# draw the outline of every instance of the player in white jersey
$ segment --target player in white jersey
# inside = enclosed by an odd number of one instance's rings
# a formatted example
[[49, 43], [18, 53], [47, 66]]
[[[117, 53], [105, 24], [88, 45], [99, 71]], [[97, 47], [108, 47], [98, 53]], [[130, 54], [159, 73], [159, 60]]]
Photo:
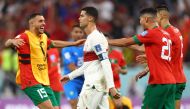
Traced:
[[84, 46], [84, 62], [82, 66], [78, 69], [65, 76], [61, 79], [64, 83], [65, 82], [81, 75], [84, 74], [85, 79], [82, 90], [79, 97], [79, 101], [77, 107], [77, 109], [109, 109], [108, 96], [108, 92], [116, 99], [120, 98], [120, 96], [117, 92], [115, 88], [113, 79], [113, 75], [110, 62], [108, 56], [108, 43], [105, 37], [102, 33], [97, 30], [96, 25], [96, 21], [98, 17], [98, 12], [96, 8], [92, 7], [86, 7], [81, 10], [79, 21], [80, 23], [80, 27], [84, 29], [85, 33], [87, 34], [87, 38], [85, 43]]

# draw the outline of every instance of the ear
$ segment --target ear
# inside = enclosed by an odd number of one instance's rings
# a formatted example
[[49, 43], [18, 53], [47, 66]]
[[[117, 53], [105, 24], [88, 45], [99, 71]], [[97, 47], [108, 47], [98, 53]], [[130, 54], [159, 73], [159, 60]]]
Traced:
[[92, 21], [94, 20], [92, 16], [88, 16], [90, 17], [88, 18], [90, 22], [94, 22]]
[[144, 17], [145, 22], [148, 23], [148, 19], [149, 21], [148, 17]]

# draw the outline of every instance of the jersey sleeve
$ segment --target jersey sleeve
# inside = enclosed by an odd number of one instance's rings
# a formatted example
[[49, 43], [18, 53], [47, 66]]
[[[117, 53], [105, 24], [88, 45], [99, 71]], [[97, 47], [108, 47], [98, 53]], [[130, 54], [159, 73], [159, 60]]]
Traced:
[[75, 62], [72, 56], [71, 49], [70, 47], [65, 47], [67, 48], [63, 48], [61, 52], [61, 53], [63, 60], [63, 64], [66, 64], [67, 65]]
[[28, 51], [29, 41], [29, 40], [26, 34], [24, 33], [22, 33], [18, 35], [14, 38], [17, 39], [23, 39], [25, 43], [21, 46], [19, 48], [15, 48], [20, 52], [18, 53], [28, 53], [29, 49]]
[[154, 41], [154, 35], [152, 35], [152, 31], [147, 30], [143, 32], [134, 36], [133, 37], [134, 40], [136, 44], [140, 44], [139, 45], [143, 43], [145, 44], [148, 43], [153, 43]]

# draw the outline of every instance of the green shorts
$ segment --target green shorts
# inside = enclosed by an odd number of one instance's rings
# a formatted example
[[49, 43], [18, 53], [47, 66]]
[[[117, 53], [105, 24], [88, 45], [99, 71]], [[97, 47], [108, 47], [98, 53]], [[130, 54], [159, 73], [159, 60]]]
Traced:
[[178, 83], [177, 82], [176, 87], [175, 100], [180, 100], [182, 96], [182, 94], [186, 86], [186, 83]]
[[59, 92], [53, 91], [58, 105], [59, 107], [61, 103], [61, 92]]
[[32, 101], [36, 106], [41, 103], [45, 101], [50, 99], [53, 106], [58, 106], [56, 99], [52, 90], [49, 86], [44, 86], [40, 84], [34, 86], [28, 87], [23, 90], [25, 93]]
[[175, 94], [176, 84], [157, 84], [155, 85], [148, 85], [144, 94], [144, 97], [142, 107], [141, 109], [175, 109]]

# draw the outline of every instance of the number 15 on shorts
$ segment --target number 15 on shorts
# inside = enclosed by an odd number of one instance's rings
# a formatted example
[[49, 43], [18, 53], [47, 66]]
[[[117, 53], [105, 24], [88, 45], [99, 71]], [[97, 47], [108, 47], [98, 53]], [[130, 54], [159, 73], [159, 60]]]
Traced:
[[44, 88], [40, 88], [42, 89], [38, 89], [37, 91], [40, 96], [42, 99], [48, 97], [48, 96]]

